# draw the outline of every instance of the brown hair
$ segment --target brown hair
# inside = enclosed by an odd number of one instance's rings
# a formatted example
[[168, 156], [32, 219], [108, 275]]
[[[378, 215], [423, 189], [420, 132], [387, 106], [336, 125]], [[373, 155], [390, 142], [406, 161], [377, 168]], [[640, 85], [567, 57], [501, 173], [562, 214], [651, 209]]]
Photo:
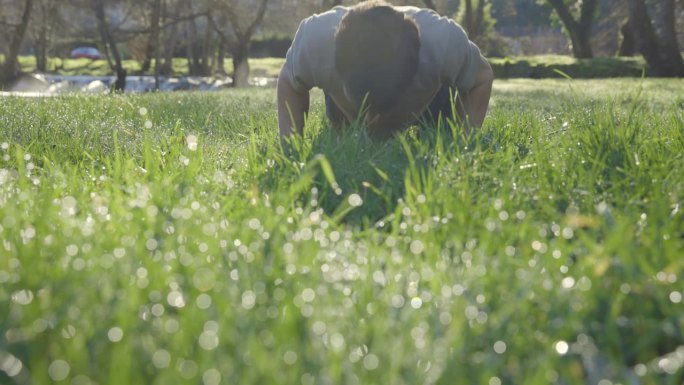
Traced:
[[341, 21], [335, 36], [335, 67], [341, 77], [347, 93], [359, 107], [365, 102], [364, 106], [375, 112], [382, 112], [393, 106], [399, 95], [410, 83], [418, 69], [420, 41], [418, 28], [413, 19], [383, 1], [366, 1], [351, 8]]

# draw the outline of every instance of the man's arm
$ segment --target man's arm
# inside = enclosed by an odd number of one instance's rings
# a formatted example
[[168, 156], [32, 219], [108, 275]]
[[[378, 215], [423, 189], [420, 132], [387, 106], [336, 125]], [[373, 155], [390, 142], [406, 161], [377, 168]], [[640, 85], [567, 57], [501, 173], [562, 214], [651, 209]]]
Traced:
[[456, 104], [458, 116], [467, 128], [471, 127], [480, 128], [483, 122], [488, 108], [492, 87], [494, 77], [492, 68], [485, 58], [481, 56], [481, 63], [473, 87], [467, 90], [458, 89], [458, 99]]
[[277, 84], [277, 99], [278, 121], [280, 136], [285, 137], [290, 135], [294, 132], [301, 134], [303, 133], [305, 116], [308, 112], [309, 106], [309, 91], [299, 92], [294, 88], [287, 77], [281, 69]]

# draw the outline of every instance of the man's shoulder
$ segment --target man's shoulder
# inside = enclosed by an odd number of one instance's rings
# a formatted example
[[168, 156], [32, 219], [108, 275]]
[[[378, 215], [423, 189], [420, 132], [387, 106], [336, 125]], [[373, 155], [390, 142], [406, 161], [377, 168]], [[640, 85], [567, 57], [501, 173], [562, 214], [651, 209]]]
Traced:
[[439, 61], [442, 56], [447, 53], [447, 49], [453, 49], [455, 45], [464, 49], [468, 40], [466, 34], [462, 27], [451, 18], [439, 14], [433, 10], [429, 9], [410, 6], [396, 7], [412, 18], [415, 22], [419, 30], [422, 50], [423, 55], [427, 56], [433, 60]]
[[299, 34], [307, 38], [321, 38], [325, 39], [329, 36], [333, 36], [343, 16], [348, 12], [348, 8], [340, 6], [337, 6], [326, 12], [318, 14], [315, 14], [303, 20], [299, 28]]
[[431, 33], [448, 29], [460, 29], [461, 27], [452, 19], [446, 16], [443, 16], [431, 9], [424, 8], [420, 8], [413, 6], [402, 6], [396, 8], [412, 18], [416, 23], [421, 33]]

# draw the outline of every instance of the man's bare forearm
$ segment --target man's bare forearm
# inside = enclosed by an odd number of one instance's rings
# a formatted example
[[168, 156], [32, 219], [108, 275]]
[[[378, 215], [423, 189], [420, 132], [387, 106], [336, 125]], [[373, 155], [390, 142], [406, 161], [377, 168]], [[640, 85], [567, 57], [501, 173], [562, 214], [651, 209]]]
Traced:
[[277, 97], [278, 119], [280, 137], [290, 136], [294, 131], [302, 135], [304, 126], [305, 116], [308, 112], [309, 106], [309, 92], [299, 92], [293, 88], [288, 79], [281, 73], [278, 79], [277, 88]]

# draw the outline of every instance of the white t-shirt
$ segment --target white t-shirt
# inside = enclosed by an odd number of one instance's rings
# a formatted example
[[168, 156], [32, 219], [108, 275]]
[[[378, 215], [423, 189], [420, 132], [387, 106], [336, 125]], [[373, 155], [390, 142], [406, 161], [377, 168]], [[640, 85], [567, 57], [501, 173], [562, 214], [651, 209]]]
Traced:
[[[410, 86], [410, 92], [404, 93], [402, 105], [410, 109], [417, 115], [425, 109], [436, 93], [444, 85], [454, 86], [460, 90], [467, 90], [473, 86], [481, 61], [479, 48], [469, 40], [464, 30], [454, 21], [446, 17], [442, 17], [432, 10], [407, 6], [394, 8], [412, 17], [417, 24], [420, 34], [420, 46], [418, 71]], [[307, 91], [314, 87], [320, 88], [330, 95], [347, 116], [355, 114], [353, 107], [343, 92], [341, 80], [335, 69], [334, 60], [334, 35], [341, 20], [350, 8], [339, 6], [327, 12], [309, 17], [301, 22], [286, 56], [283, 72], [295, 89], [300, 92]]]

